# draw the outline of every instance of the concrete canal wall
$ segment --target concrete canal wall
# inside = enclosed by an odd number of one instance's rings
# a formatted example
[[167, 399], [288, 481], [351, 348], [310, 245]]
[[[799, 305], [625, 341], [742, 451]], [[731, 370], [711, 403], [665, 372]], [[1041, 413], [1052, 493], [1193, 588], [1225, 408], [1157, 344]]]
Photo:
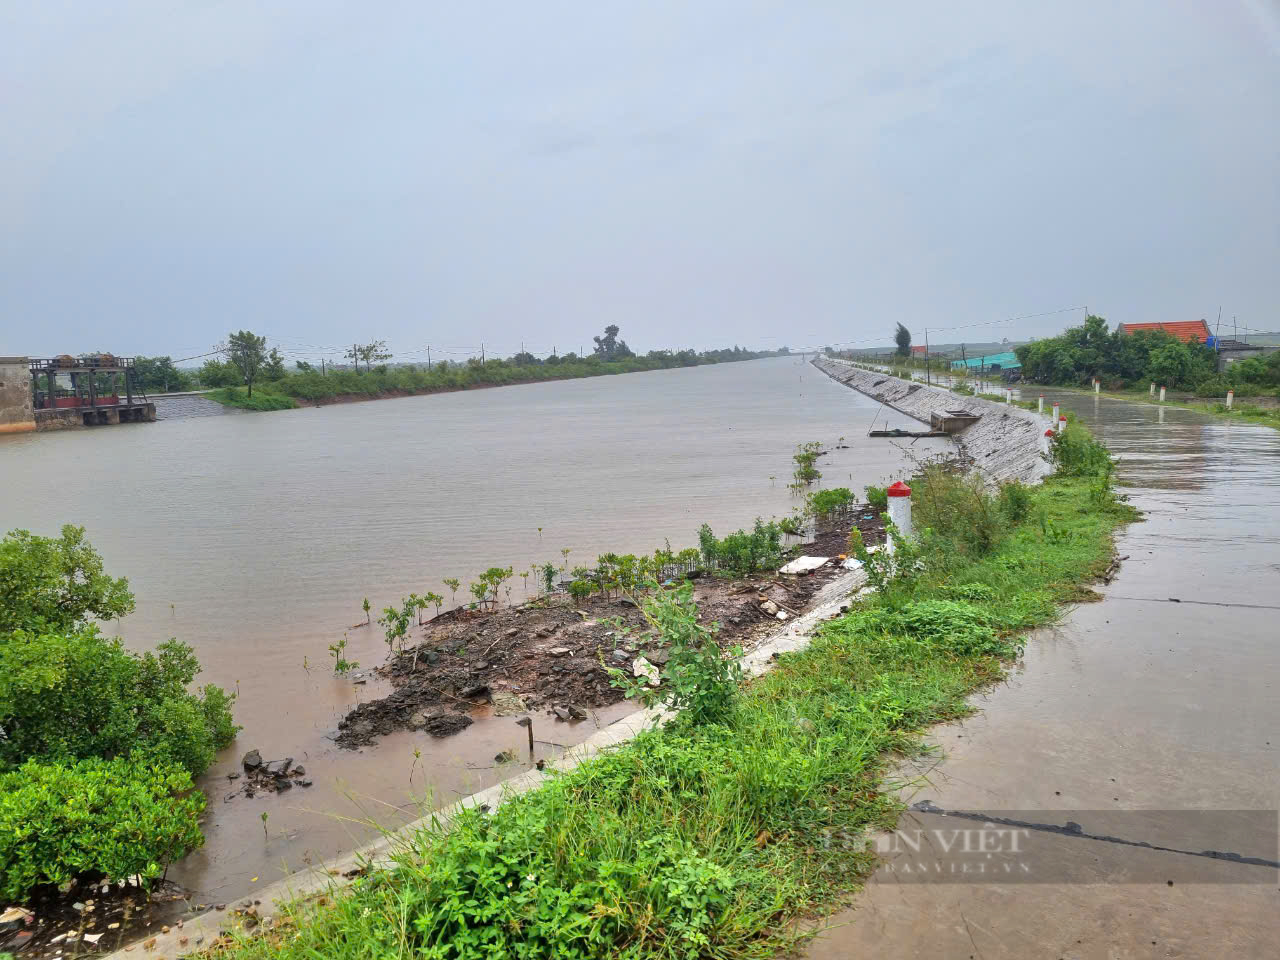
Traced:
[[999, 481], [1019, 480], [1025, 483], [1036, 483], [1053, 471], [1043, 455], [1048, 450], [1044, 433], [1051, 425], [1050, 418], [1012, 405], [954, 393], [942, 388], [904, 380], [887, 374], [857, 367], [846, 361], [818, 356], [812, 361], [814, 366], [833, 378], [903, 414], [930, 425], [933, 413], [962, 410], [978, 416], [978, 420], [953, 437], [961, 451], [986, 478]]
[[30, 372], [27, 357], [0, 357], [0, 433], [18, 433], [34, 431], [36, 427], [33, 408]]

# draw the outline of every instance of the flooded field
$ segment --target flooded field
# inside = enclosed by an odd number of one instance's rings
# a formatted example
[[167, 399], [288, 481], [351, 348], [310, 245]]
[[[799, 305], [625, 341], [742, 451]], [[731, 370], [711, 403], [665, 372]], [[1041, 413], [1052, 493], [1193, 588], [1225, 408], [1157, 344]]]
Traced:
[[[210, 796], [205, 847], [169, 872], [205, 903], [224, 901], [363, 842], [371, 834], [366, 818], [391, 826], [512, 774], [492, 759], [526, 735], [511, 719], [484, 716], [454, 738], [402, 731], [356, 753], [333, 743], [337, 723], [352, 706], [387, 692], [374, 678], [363, 685], [332, 675], [327, 646], [349, 635], [348, 656], [371, 668], [386, 656], [380, 628], [363, 626], [362, 598], [378, 610], [414, 592], [449, 593], [442, 578], [469, 580], [486, 567], [543, 563], [591, 564], [600, 552], [650, 552], [668, 538], [675, 549], [696, 544], [696, 529], [705, 521], [721, 534], [796, 505], [788, 487], [796, 443], [820, 439], [834, 450], [819, 461], [825, 486], [861, 487], [900, 475], [909, 465], [904, 442], [866, 439], [870, 423], [918, 429], [918, 424], [829, 379], [797, 357], [262, 414], [168, 419], [160, 423], [0, 439], [0, 526], [53, 535], [63, 523], [83, 524], [113, 573], [127, 575], [138, 600], [137, 612], [115, 627], [131, 646], [145, 648], [171, 636], [193, 644], [206, 670], [200, 679], [238, 691], [236, 716], [245, 729], [202, 781]], [[303, 764], [315, 786], [255, 797], [233, 796], [240, 755], [250, 749]], [[539, 752], [549, 756], [628, 711], [622, 703], [575, 725], [541, 719]], [[924, 456], [946, 441], [918, 440], [910, 450]], [[523, 580], [515, 577], [511, 600], [523, 599]]]

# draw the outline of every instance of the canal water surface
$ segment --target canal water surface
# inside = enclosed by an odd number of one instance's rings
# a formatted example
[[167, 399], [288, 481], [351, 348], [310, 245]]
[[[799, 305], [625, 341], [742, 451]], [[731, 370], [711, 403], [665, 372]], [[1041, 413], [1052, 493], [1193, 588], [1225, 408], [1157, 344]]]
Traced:
[[[173, 636], [193, 645], [205, 669], [200, 679], [237, 691], [236, 717], [245, 729], [201, 782], [210, 796], [205, 846], [170, 873], [202, 902], [227, 900], [366, 841], [371, 821], [393, 826], [517, 772], [496, 768], [492, 757], [525, 735], [510, 719], [481, 718], [463, 734], [441, 740], [405, 731], [359, 753], [340, 749], [330, 740], [340, 719], [354, 704], [385, 692], [375, 677], [363, 685], [332, 674], [327, 647], [345, 635], [363, 670], [381, 663], [386, 649], [377, 626], [353, 628], [366, 596], [376, 610], [428, 589], [449, 596], [443, 577], [469, 579], [494, 564], [525, 570], [536, 562], [591, 564], [601, 552], [650, 552], [668, 538], [675, 549], [696, 544], [696, 529], [706, 521], [720, 534], [790, 510], [798, 502], [787, 488], [796, 444], [819, 439], [833, 451], [819, 461], [824, 486], [862, 487], [904, 475], [911, 456], [936, 452], [945, 440], [891, 441], [865, 437], [870, 425], [915, 428], [920, 425], [835, 382], [796, 357], [260, 414], [166, 419], [158, 423], [0, 439], [0, 527], [53, 535], [63, 523], [82, 524], [112, 573], [127, 576], [138, 600], [136, 613], [111, 628], [138, 650]], [[254, 747], [266, 758], [290, 756], [306, 766], [313, 788], [229, 800], [240, 755]], [[580, 741], [620, 714], [615, 710], [574, 726], [542, 720], [541, 735], [564, 746]], [[518, 576], [511, 599], [523, 598]]]

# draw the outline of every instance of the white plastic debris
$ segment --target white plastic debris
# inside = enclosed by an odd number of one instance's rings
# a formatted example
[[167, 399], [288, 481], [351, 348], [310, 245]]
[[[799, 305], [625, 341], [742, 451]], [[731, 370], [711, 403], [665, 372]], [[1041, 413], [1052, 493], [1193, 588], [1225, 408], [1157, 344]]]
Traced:
[[643, 657], [638, 657], [633, 664], [633, 674], [638, 678], [643, 678], [652, 686], [656, 686], [660, 684], [661, 680], [659, 669], [653, 664]]
[[779, 572], [785, 574], [798, 574], [807, 573], [820, 568], [829, 562], [829, 558], [803, 555], [791, 561], [780, 568]]

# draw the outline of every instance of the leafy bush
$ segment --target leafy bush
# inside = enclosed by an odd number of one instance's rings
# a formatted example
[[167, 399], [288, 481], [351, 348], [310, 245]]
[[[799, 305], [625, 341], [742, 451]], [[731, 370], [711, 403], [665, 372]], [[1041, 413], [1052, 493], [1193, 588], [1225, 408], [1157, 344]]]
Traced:
[[0, 636], [20, 628], [36, 631], [54, 631], [74, 628], [91, 618], [113, 619], [133, 612], [134, 599], [124, 578], [114, 579], [105, 574], [101, 557], [86, 540], [84, 527], [65, 525], [58, 539], [36, 536], [25, 530], [10, 531], [0, 543]]
[[1031, 493], [1028, 487], [1015, 479], [1000, 486], [999, 503], [1000, 511], [1011, 525], [1018, 525], [1025, 521], [1029, 515], [1031, 506]]
[[809, 510], [815, 517], [824, 518], [836, 511], [849, 506], [853, 501], [853, 493], [847, 488], [842, 487], [823, 490], [812, 493], [808, 498], [807, 505]]
[[168, 864], [203, 844], [197, 820], [205, 805], [205, 795], [193, 789], [190, 773], [173, 763], [148, 764], [125, 759], [104, 760], [94, 758], [71, 763], [30, 760], [17, 769], [0, 776], [0, 893], [8, 900], [21, 900], [40, 884], [60, 884], [82, 875], [119, 882], [135, 874], [150, 882], [161, 877]]
[[1107, 448], [1087, 431], [1070, 421], [1065, 429], [1055, 434], [1051, 442], [1049, 458], [1054, 465], [1059, 476], [1072, 477], [1111, 476], [1116, 465]]
[[740, 530], [728, 535], [722, 539], [717, 539], [709, 525], [703, 524], [699, 531], [699, 540], [701, 556], [708, 569], [719, 570], [737, 576], [744, 576], [764, 570], [772, 570], [781, 565], [783, 557], [782, 538], [784, 530], [779, 523], [771, 521], [767, 523], [757, 518], [751, 532]]
[[888, 508], [888, 502], [887, 489], [883, 487], [873, 486], [868, 486], [865, 491], [869, 505], [874, 509], [877, 514], [886, 512]]
[[[645, 599], [641, 609], [647, 622], [668, 645], [669, 658], [661, 671], [661, 685], [655, 688], [617, 668], [610, 668], [613, 686], [625, 690], [627, 698], [637, 698], [647, 706], [658, 704], [681, 712], [679, 721], [695, 726], [725, 721], [730, 716], [737, 701], [742, 674], [740, 648], [724, 654], [715, 640], [718, 624], [707, 627], [699, 623], [692, 585], [687, 582], [672, 591], [661, 590]], [[619, 630], [627, 635], [631, 629], [619, 622]]]
[[132, 752], [173, 761], [197, 776], [211, 764], [216, 750], [229, 744], [237, 731], [229, 709], [234, 697], [212, 684], [196, 695], [185, 689], [200, 669], [190, 647], [173, 639], [159, 645], [154, 653], [139, 655], [126, 650], [119, 640], [101, 636], [96, 627], [88, 626], [68, 634], [16, 632], [0, 642], [0, 726], [6, 735], [0, 741], [0, 768], [15, 766], [30, 757], [77, 758], [126, 756]]
[[927, 531], [929, 539], [946, 541], [934, 544], [936, 549], [979, 555], [990, 552], [1004, 533], [1000, 508], [977, 474], [962, 475], [937, 464], [930, 464], [919, 477], [912, 479], [913, 524], [917, 530]]

